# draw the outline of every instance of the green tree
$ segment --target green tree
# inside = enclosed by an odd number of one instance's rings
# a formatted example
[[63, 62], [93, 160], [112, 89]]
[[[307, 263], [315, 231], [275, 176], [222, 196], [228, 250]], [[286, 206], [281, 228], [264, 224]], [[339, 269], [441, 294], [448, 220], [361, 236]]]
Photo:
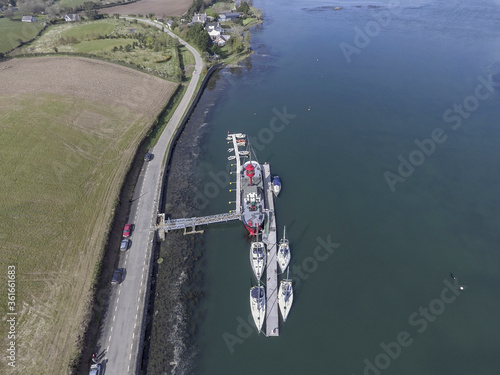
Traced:
[[208, 33], [204, 29], [202, 24], [196, 23], [189, 28], [187, 32], [187, 36], [188, 40], [194, 44], [202, 51], [208, 51], [211, 46], [212, 42]]
[[85, 11], [85, 14], [88, 19], [93, 20], [97, 19], [99, 15], [98, 14], [98, 10], [96, 9], [89, 9]]
[[248, 2], [244, 1], [245, 2], [241, 2], [239, 6], [238, 6], [236, 10], [237, 12], [241, 12], [245, 14], [246, 15], [248, 15], [250, 11], [250, 4], [249, 6]]

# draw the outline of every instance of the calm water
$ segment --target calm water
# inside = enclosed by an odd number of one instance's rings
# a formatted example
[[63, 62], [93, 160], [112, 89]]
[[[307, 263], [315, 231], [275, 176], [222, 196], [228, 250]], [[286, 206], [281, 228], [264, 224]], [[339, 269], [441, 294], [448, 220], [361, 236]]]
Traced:
[[[268, 161], [285, 184], [277, 203], [278, 226], [286, 225], [292, 248], [291, 274], [295, 283], [295, 301], [286, 324], [281, 325], [280, 338], [267, 338], [245, 323], [249, 315], [248, 291], [252, 276], [248, 258], [249, 242], [241, 222], [211, 227], [204, 235], [204, 296], [197, 312], [196, 364], [193, 373], [206, 375], [279, 373], [338, 374], [498, 374], [500, 366], [497, 360], [500, 306], [500, 146], [500, 91], [491, 92], [482, 80], [500, 69], [500, 1], [411, 1], [400, 7], [368, 7], [364, 2], [294, 1], [254, 1], [265, 13], [265, 25], [253, 31], [254, 56], [240, 69], [223, 69], [208, 94], [217, 98], [208, 110], [197, 178], [201, 180], [197, 204], [204, 215], [228, 211], [235, 196], [223, 186], [227, 160], [225, 134], [242, 131], [255, 138], [254, 147], [260, 162]], [[445, 283], [451, 270], [468, 288], [457, 296]], [[318, 247], [321, 240], [341, 245], [331, 254]], [[392, 358], [380, 346], [399, 340], [400, 344], [392, 346]], [[398, 178], [398, 166], [411, 159], [416, 167], [401, 166]], [[392, 172], [393, 190], [383, 175]], [[353, 51], [348, 62], [341, 46]], [[427, 155], [414, 142], [425, 142]], [[433, 137], [440, 143], [423, 140]], [[368, 34], [363, 39], [358, 30]]]

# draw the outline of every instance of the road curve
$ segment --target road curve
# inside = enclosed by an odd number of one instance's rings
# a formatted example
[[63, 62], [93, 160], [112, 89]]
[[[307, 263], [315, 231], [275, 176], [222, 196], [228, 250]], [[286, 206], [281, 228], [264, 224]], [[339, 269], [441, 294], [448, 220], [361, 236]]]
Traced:
[[[156, 145], [150, 151], [154, 156], [153, 160], [145, 162], [134, 191], [129, 221], [135, 225], [131, 237], [132, 244], [129, 250], [121, 253], [118, 267], [127, 269], [123, 283], [114, 286], [111, 295], [105, 319], [101, 326], [97, 349], [98, 359], [102, 365], [104, 375], [113, 375], [136, 374], [139, 368], [138, 361], [142, 358], [138, 350], [142, 350], [141, 341], [141, 335], [144, 331], [142, 326], [144, 318], [148, 281], [150, 273], [150, 267], [155, 235], [155, 223], [166, 160], [164, 158], [176, 132], [195, 94], [203, 66], [203, 62], [197, 50], [168, 30], [164, 30], [177, 39], [194, 55], [196, 64], [191, 80], [182, 99], [161, 135]], [[153, 21], [136, 19], [140, 22], [144, 22], [163, 29], [163, 25]], [[122, 17], [126, 19], [134, 19], [129, 17]]]

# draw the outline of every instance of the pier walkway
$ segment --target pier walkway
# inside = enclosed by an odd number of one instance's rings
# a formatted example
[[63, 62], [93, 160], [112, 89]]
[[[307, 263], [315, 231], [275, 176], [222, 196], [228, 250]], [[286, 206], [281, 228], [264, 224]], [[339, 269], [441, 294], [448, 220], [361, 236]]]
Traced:
[[[227, 213], [207, 216], [201, 217], [197, 217], [177, 219], [169, 219], [165, 220], [165, 214], [159, 214], [157, 220], [157, 225], [156, 227], [161, 237], [161, 232], [165, 233], [172, 230], [184, 229], [185, 234], [196, 233], [202, 233], [204, 230], [196, 231], [196, 227], [199, 226], [211, 224], [216, 223], [226, 222], [234, 220], [241, 220], [241, 215], [238, 211], [234, 213]], [[188, 231], [189, 227], [192, 230]]]
[[236, 199], [235, 203], [236, 203], [235, 209], [238, 214], [241, 212], [241, 171], [241, 164], [238, 145], [237, 141], [236, 134], [230, 134], [229, 136], [231, 139], [233, 145], [235, 158], [236, 162]]
[[263, 232], [263, 240], [267, 248], [266, 286], [266, 336], [279, 336], [278, 291], [277, 256], [277, 245], [276, 218], [274, 212], [274, 199], [271, 179], [270, 164], [263, 164], [265, 198], [267, 203], [267, 212], [268, 216], [266, 222]]

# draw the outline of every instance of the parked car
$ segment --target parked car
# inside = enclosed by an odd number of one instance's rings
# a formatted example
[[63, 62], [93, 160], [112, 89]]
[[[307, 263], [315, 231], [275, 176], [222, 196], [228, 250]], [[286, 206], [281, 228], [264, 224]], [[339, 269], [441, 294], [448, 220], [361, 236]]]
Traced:
[[146, 161], [150, 161], [152, 160], [154, 156], [153, 154], [148, 152], [148, 153], [145, 154], [144, 160]]
[[123, 268], [118, 268], [114, 270], [112, 278], [111, 284], [118, 284], [122, 282], [123, 280], [125, 269]]
[[132, 228], [132, 224], [125, 224], [123, 232], [123, 237], [127, 238], [128, 237], [131, 235]]
[[92, 364], [90, 368], [90, 372], [89, 375], [100, 375], [101, 373], [101, 365], [99, 364]]
[[131, 241], [127, 238], [126, 238], [122, 240], [120, 246], [120, 251], [125, 251], [129, 249]]

